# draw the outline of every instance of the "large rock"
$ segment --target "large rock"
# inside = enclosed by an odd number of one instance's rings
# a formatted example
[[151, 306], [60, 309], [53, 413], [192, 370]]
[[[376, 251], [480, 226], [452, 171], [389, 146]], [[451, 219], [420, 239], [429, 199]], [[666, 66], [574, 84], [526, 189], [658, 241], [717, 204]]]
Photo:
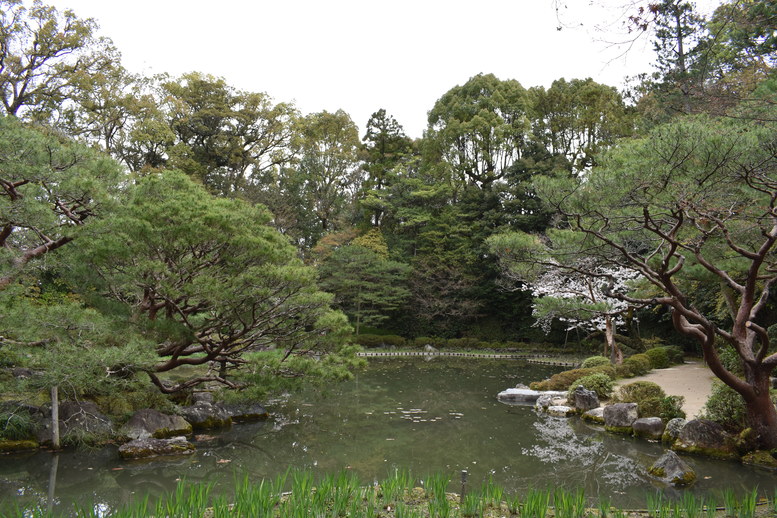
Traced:
[[662, 436], [662, 442], [669, 444], [670, 446], [676, 441], [679, 436], [682, 429], [687, 423], [686, 419], [682, 418], [674, 418], [669, 420]]
[[181, 413], [185, 420], [189, 422], [194, 429], [208, 429], [229, 427], [232, 423], [231, 415], [220, 405], [204, 401], [199, 401], [193, 405], [182, 408]]
[[597, 395], [595, 391], [589, 390], [581, 385], [578, 385], [573, 392], [570, 402], [575, 409], [582, 412], [596, 408], [600, 406], [600, 403]]
[[668, 451], [651, 466], [648, 471], [651, 475], [655, 476], [676, 487], [683, 487], [691, 485], [697, 478], [695, 471], [674, 452]]
[[610, 432], [632, 434], [632, 424], [638, 419], [638, 405], [635, 403], [617, 403], [609, 405], [604, 408], [603, 416], [605, 421], [605, 429]]
[[[90, 401], [71, 402], [66, 400], [59, 405], [59, 422], [60, 436], [63, 441], [67, 441], [68, 436], [74, 437], [87, 438], [87, 442], [102, 442], [111, 439], [114, 435], [114, 427], [112, 421], [100, 412], [96, 404]], [[39, 421], [39, 426], [36, 439], [42, 444], [52, 444], [52, 439], [50, 411], [47, 411], [45, 417]]]
[[188, 435], [192, 434], [192, 425], [180, 416], [164, 414], [154, 409], [142, 409], [137, 411], [121, 429], [120, 432], [132, 440], [152, 437], [160, 439], [177, 436]]
[[185, 455], [194, 453], [195, 447], [187, 441], [184, 436], [167, 439], [145, 438], [131, 441], [120, 446], [118, 452], [121, 457], [127, 459], [136, 459], [160, 456], [177, 455]]
[[661, 440], [665, 427], [663, 420], [659, 417], [649, 417], [645, 418], [640, 418], [634, 421], [632, 425], [634, 436], [651, 440]]
[[706, 420], [699, 419], [688, 421], [672, 446], [672, 450], [690, 453], [699, 454], [722, 459], [733, 459], [738, 457], [734, 440], [718, 423]]
[[233, 421], [250, 421], [264, 419], [270, 417], [267, 411], [261, 404], [255, 403], [220, 403], [219, 405], [230, 417]]
[[536, 399], [535, 404], [535, 408], [542, 410], [546, 409], [553, 404], [553, 400], [555, 396], [548, 394], [543, 393]]

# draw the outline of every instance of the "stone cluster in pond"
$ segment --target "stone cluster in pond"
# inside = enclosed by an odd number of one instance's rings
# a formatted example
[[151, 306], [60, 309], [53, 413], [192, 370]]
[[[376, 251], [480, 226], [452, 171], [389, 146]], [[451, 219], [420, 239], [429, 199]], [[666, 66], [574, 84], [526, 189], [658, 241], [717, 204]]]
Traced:
[[[95, 403], [87, 401], [77, 402], [61, 402], [59, 416], [60, 437], [66, 438], [68, 434], [89, 435], [97, 442], [126, 441], [118, 450], [122, 458], [145, 458], [157, 456], [189, 454], [196, 448], [186, 439], [196, 430], [230, 427], [233, 423], [268, 418], [268, 412], [258, 403], [232, 404], [214, 402], [211, 394], [203, 393], [195, 397], [194, 404], [178, 408], [178, 415], [171, 415], [147, 408], [136, 411], [126, 423], [117, 429], [114, 423], [100, 411]], [[37, 437], [19, 441], [0, 441], [0, 451], [17, 451], [51, 445], [53, 441], [51, 426], [51, 410], [47, 407], [34, 407], [27, 405], [24, 409], [36, 423]], [[3, 406], [14, 405], [5, 402]]]
[[[697, 454], [724, 459], [738, 459], [737, 438], [726, 432], [718, 423], [700, 419], [689, 420], [676, 418], [666, 422], [659, 417], [639, 417], [637, 403], [617, 403], [601, 406], [595, 392], [579, 386], [570, 394], [565, 391], [536, 391], [523, 386], [499, 392], [498, 399], [506, 404], [533, 404], [535, 408], [550, 415], [561, 417], [579, 415], [584, 421], [597, 425], [602, 425], [607, 432], [630, 435], [664, 444], [670, 449], [647, 471], [666, 483], [679, 487], [691, 484], [697, 479], [693, 469], [673, 452]], [[777, 460], [768, 452], [752, 452], [741, 458], [743, 462], [777, 470]]]

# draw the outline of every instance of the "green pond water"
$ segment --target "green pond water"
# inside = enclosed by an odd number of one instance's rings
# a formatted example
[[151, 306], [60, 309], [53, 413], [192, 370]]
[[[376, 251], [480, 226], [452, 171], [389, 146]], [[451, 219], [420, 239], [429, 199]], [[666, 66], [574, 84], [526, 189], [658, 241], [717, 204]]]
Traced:
[[[490, 476], [509, 492], [524, 492], [531, 488], [583, 488], [589, 497], [607, 496], [618, 505], [634, 508], [644, 507], [646, 494], [661, 490], [671, 496], [681, 494], [654, 481], [645, 471], [665, 450], [658, 444], [607, 434], [578, 420], [540, 416], [529, 406], [510, 406], [496, 401], [498, 391], [550, 375], [560, 368], [536, 366], [513, 360], [376, 359], [350, 382], [309, 390], [270, 404], [273, 417], [266, 422], [237, 425], [228, 430], [196, 436], [197, 452], [191, 456], [160, 461], [120, 461], [114, 446], [88, 452], [64, 452], [55, 456], [47, 452], [0, 456], [0, 509], [7, 503], [48, 506], [65, 514], [77, 503], [107, 510], [121, 504], [172, 490], [180, 479], [213, 483], [217, 492], [229, 492], [236, 476], [246, 475], [253, 480], [275, 476], [291, 467], [308, 468], [319, 474], [346, 469], [355, 471], [366, 485], [396, 469], [408, 469], [420, 480], [428, 473], [441, 472], [452, 477], [451, 490], [457, 490], [461, 470], [468, 470], [470, 485], [478, 485]], [[775, 474], [731, 463], [685, 456], [700, 478], [691, 491], [698, 494], [716, 494], [726, 488], [743, 492], [756, 487], [770, 497], [777, 487]]]

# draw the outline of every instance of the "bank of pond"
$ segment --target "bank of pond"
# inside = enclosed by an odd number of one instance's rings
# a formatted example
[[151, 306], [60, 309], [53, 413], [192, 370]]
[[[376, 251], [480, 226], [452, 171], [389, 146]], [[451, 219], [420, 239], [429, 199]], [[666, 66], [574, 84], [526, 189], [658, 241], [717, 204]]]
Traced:
[[[311, 478], [310, 486], [326, 485], [323, 481], [335, 476], [356, 480], [359, 487], [375, 488], [407, 471], [416, 474], [407, 484], [411, 495], [415, 486], [429, 490], [429, 480], [452, 477], [446, 491], [459, 493], [459, 473], [467, 471], [469, 488], [474, 496], [483, 487], [503, 488], [501, 500], [506, 507], [511, 499], [522, 502], [552, 487], [565, 501], [582, 494], [587, 508], [596, 508], [601, 500], [621, 509], [645, 509], [647, 496], [660, 492], [672, 506], [691, 498], [705, 504], [712, 500], [720, 508], [726, 499], [772, 498], [777, 488], [775, 473], [736, 463], [697, 456], [682, 456], [699, 477], [689, 488], [676, 488], [647, 472], [667, 450], [662, 444], [604, 432], [601, 427], [577, 418], [559, 417], [536, 411], [534, 405], [504, 405], [495, 396], [507, 387], [550, 378], [562, 368], [517, 360], [426, 357], [375, 358], [351, 381], [323, 388], [317, 387], [267, 402], [268, 418], [214, 430], [194, 430], [185, 438], [193, 447], [187, 454], [130, 460], [119, 455], [120, 445], [110, 445], [87, 451], [71, 450], [55, 453], [44, 450], [0, 455], [0, 507], [18, 506], [30, 513], [50, 510], [57, 515], [108, 516], [116, 509], [134, 509], [143, 504], [152, 516], [161, 502], [197, 499], [190, 492], [208, 495], [199, 499], [217, 512], [218, 506], [237, 504], [239, 492], [281, 491], [279, 477], [286, 476], [282, 492], [292, 491], [294, 477]], [[386, 502], [375, 501], [377, 512], [363, 516], [449, 516], [445, 514], [430, 514], [428, 500], [440, 492], [418, 498], [423, 508], [404, 509], [397, 503], [387, 515]], [[450, 496], [451, 516], [463, 516], [463, 504]], [[357, 512], [369, 511], [369, 494], [355, 499], [368, 507]], [[273, 507], [284, 516], [296, 516], [287, 509]], [[351, 493], [347, 505], [358, 507]]]

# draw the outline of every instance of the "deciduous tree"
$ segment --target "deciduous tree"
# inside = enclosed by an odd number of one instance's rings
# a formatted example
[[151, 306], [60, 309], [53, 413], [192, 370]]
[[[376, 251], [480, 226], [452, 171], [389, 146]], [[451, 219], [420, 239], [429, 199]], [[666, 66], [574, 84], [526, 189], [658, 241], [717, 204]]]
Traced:
[[84, 83], [91, 81], [91, 76], [118, 61], [118, 55], [109, 39], [96, 37], [97, 24], [91, 19], [79, 19], [70, 9], [62, 12], [37, 0], [28, 8], [19, 0], [1, 0], [0, 5], [0, 100], [6, 114], [41, 121], [57, 117], [61, 112], [61, 108]]

